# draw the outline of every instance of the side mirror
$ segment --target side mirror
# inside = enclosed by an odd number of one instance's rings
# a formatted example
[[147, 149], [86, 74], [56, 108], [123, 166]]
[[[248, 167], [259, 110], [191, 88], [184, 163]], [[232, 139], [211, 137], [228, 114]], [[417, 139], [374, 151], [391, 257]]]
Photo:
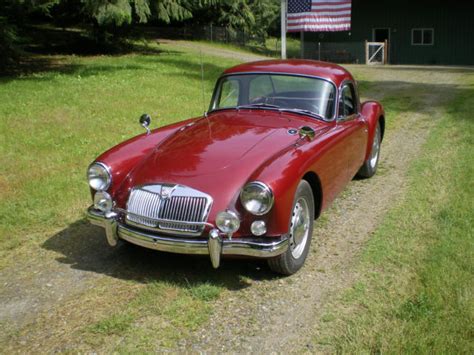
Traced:
[[151, 117], [147, 114], [142, 114], [139, 120], [140, 125], [146, 129], [148, 135], [149, 133], [150, 135], [150, 131], [149, 127], [151, 122]]
[[304, 126], [300, 128], [298, 133], [300, 137], [301, 138], [303, 139], [308, 138], [310, 141], [314, 139], [315, 137], [315, 132], [313, 128], [306, 126]]

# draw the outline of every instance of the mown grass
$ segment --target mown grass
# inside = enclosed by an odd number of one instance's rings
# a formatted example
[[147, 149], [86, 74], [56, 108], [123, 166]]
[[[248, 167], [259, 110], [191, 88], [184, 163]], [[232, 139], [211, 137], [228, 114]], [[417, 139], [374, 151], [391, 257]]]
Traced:
[[474, 349], [474, 270], [473, 266], [474, 234], [474, 122], [472, 118], [474, 107], [474, 78], [470, 74], [458, 96], [445, 107], [444, 114], [431, 133], [420, 157], [413, 165], [409, 172], [409, 188], [404, 200], [390, 211], [367, 245], [358, 269], [360, 276], [354, 286], [335, 301], [323, 319], [324, 323], [319, 330], [320, 334], [313, 340], [331, 351], [349, 353], [472, 353]]
[[5, 252], [24, 244], [38, 242], [46, 232], [73, 222], [82, 216], [84, 208], [90, 202], [84, 173], [87, 166], [98, 154], [125, 139], [143, 132], [138, 123], [138, 116], [144, 112], [151, 114], [153, 127], [161, 126], [172, 122], [201, 114], [207, 107], [216, 77], [227, 67], [237, 62], [206, 56], [202, 57], [205, 71], [204, 90], [204, 104], [201, 86], [200, 58], [193, 53], [178, 52], [165, 46], [159, 46], [161, 52], [154, 55], [99, 56], [95, 57], [51, 57], [56, 63], [54, 68], [24, 76], [0, 78], [0, 162], [2, 169], [0, 176], [0, 257], [5, 262]]
[[[142, 132], [136, 120], [143, 111], [152, 114], [154, 127], [199, 114], [203, 111], [200, 76], [200, 57], [191, 52], [180, 52], [169, 46], [160, 46], [162, 53], [89, 57], [55, 57], [56, 67], [27, 76], [0, 78], [0, 165], [0, 267], [35, 256], [38, 246], [58, 231], [82, 218], [84, 209], [90, 202], [84, 172], [89, 162], [99, 153], [126, 138]], [[468, 95], [458, 98], [431, 137], [422, 158], [410, 172], [410, 192], [403, 204], [394, 209], [368, 246], [361, 269], [362, 279], [343, 298], [347, 319], [336, 309], [324, 318], [338, 336], [325, 338], [333, 349], [352, 352], [385, 351], [469, 351], [467, 339], [472, 338], [472, 243], [472, 180], [472, 148], [472, 125], [469, 119]], [[77, 325], [67, 338], [74, 344], [88, 343], [84, 351], [100, 349], [104, 352], [150, 352], [176, 348], [177, 342], [204, 324], [212, 312], [212, 302], [219, 298], [226, 287], [210, 276], [212, 282], [194, 281], [177, 283], [158, 279], [145, 281], [134, 295], [108, 312], [104, 305], [114, 301], [114, 293], [105, 288], [95, 296], [101, 300], [90, 300], [90, 312], [102, 314], [89, 325], [75, 319]], [[205, 97], [208, 102], [216, 76], [235, 61], [203, 56], [205, 72]], [[387, 111], [395, 115], [413, 107], [413, 97], [398, 98], [384, 97]], [[128, 289], [136, 286], [133, 278], [120, 287]], [[438, 334], [444, 334], [441, 341], [433, 338]], [[368, 77], [364, 90], [372, 85]], [[49, 326], [61, 327], [60, 323]]]
[[[143, 132], [137, 118], [144, 112], [151, 114], [153, 128], [198, 115], [207, 108], [215, 81], [219, 74], [237, 61], [202, 55], [204, 70], [204, 104], [201, 80], [201, 57], [192, 52], [180, 52], [169, 46], [148, 44], [147, 54], [84, 57], [66, 56], [53, 56], [46, 58], [55, 65], [37, 69], [33, 74], [0, 78], [0, 162], [2, 169], [0, 176], [0, 268], [6, 270], [20, 260], [36, 259], [40, 248], [53, 251], [48, 245], [55, 245], [59, 230], [66, 243], [85, 243], [75, 236], [80, 228], [85, 209], [91, 202], [85, 175], [86, 167], [98, 154], [127, 138]], [[136, 296], [120, 307], [114, 308], [91, 325], [75, 319], [69, 321], [78, 323], [77, 330], [69, 334], [69, 341], [78, 343], [84, 340], [88, 345], [86, 349], [108, 348], [128, 352], [133, 350], [154, 351], [160, 347], [169, 348], [175, 346], [178, 339], [205, 322], [211, 313], [210, 302], [218, 298], [224, 288], [218, 282], [192, 281], [180, 284], [158, 279], [145, 281]], [[104, 291], [91, 303], [98, 315], [109, 307], [107, 300], [115, 297], [108, 291]], [[124, 287], [135, 288], [136, 284], [133, 277]], [[71, 245], [66, 248], [84, 249], [83, 245]], [[112, 343], [116, 337], [123, 338], [118, 345]], [[12, 332], [9, 337], [14, 341], [16, 335]], [[27, 327], [17, 333], [29, 332]]]
[[[265, 45], [263, 45], [254, 41], [249, 41], [245, 45], [240, 45], [228, 43], [215, 42], [207, 41], [194, 41], [192, 42], [204, 43], [208, 45], [213, 46], [217, 48], [228, 49], [239, 52], [244, 53], [252, 53], [277, 58], [281, 58], [281, 43], [280, 39], [274, 37], [270, 37], [266, 39]], [[291, 37], [287, 37], [287, 58], [301, 58], [300, 40]]]
[[[211, 302], [218, 298], [223, 287], [208, 283], [198, 283], [192, 284], [188, 282], [186, 287], [173, 283], [152, 281], [126, 307], [119, 311], [111, 314], [96, 323], [86, 327], [82, 332], [83, 339], [95, 348], [99, 347], [103, 349], [108, 347], [110, 343], [114, 344], [110, 350], [126, 353], [140, 351], [147, 352], [175, 348], [177, 342], [199, 328], [208, 319], [212, 309]], [[118, 346], [113, 343], [116, 338], [121, 338]]]

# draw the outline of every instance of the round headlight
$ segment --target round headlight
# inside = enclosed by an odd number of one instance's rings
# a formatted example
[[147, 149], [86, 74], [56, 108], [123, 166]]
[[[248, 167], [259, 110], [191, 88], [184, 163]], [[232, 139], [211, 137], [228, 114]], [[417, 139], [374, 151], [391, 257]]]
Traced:
[[109, 167], [102, 163], [97, 162], [90, 165], [87, 174], [90, 187], [95, 190], [100, 191], [108, 189], [111, 183], [111, 175]]
[[261, 182], [250, 182], [241, 190], [240, 197], [241, 202], [245, 209], [249, 212], [255, 215], [261, 215], [265, 214], [270, 211], [273, 205], [273, 194], [271, 190], [268, 186]]
[[240, 221], [238, 217], [234, 212], [230, 211], [223, 211], [219, 213], [218, 212], [216, 219], [216, 224], [219, 229], [220, 230], [224, 233], [229, 234], [231, 234], [235, 232], [239, 229], [240, 225]]
[[107, 192], [103, 191], [98, 191], [94, 196], [94, 208], [101, 211], [105, 213], [107, 213], [111, 211], [113, 207], [113, 201], [111, 197]]

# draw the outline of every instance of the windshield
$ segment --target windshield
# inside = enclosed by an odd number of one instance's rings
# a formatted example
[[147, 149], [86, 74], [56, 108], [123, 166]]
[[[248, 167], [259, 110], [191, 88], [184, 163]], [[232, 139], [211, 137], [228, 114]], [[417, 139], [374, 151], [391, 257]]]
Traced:
[[335, 86], [329, 82], [322, 79], [300, 76], [277, 74], [243, 74], [239, 75], [232, 75], [221, 78], [216, 88], [211, 105], [210, 110], [230, 108], [245, 108], [249, 107], [288, 110], [309, 114], [313, 113], [323, 119], [331, 119], [334, 114]]

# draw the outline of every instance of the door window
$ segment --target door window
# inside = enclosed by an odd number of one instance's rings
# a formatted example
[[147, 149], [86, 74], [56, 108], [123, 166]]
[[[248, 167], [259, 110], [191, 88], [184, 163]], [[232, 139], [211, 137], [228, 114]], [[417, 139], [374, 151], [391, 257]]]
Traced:
[[354, 88], [352, 84], [347, 84], [342, 88], [341, 95], [339, 105], [339, 117], [346, 117], [357, 113], [357, 102]]

